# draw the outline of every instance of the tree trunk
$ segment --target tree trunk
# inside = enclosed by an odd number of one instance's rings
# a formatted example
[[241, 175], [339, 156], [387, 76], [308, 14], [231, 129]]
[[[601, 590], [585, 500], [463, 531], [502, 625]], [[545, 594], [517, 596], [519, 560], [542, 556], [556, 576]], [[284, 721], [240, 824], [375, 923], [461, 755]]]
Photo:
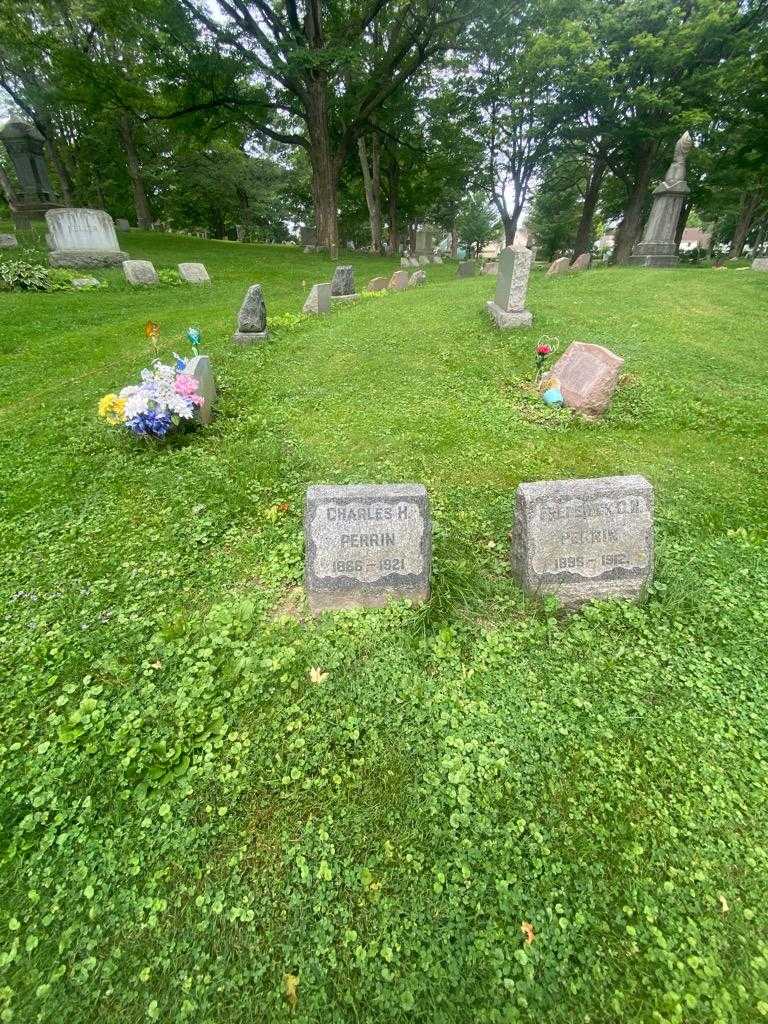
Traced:
[[607, 163], [602, 153], [598, 151], [592, 166], [583, 203], [581, 215], [574, 242], [574, 258], [590, 251], [593, 229], [594, 216], [604, 175], [607, 168]]
[[134, 139], [129, 117], [126, 112], [120, 115], [120, 133], [127, 162], [128, 171], [133, 185], [134, 201], [138, 227], [147, 230], [151, 229], [153, 221], [152, 214], [146, 194], [142, 169]]
[[614, 250], [614, 262], [618, 264], [628, 263], [633, 247], [639, 239], [642, 227], [642, 218], [655, 152], [655, 143], [647, 140], [642, 147], [636, 165], [634, 182], [625, 207], [622, 219], [616, 234], [616, 242]]
[[451, 228], [451, 233], [450, 254], [452, 259], [456, 259], [458, 257], [459, 233], [458, 224], [456, 218], [454, 218]]
[[326, 76], [319, 72], [310, 79], [307, 95], [307, 104], [309, 143], [309, 155], [312, 171], [312, 188], [317, 244], [327, 248], [331, 258], [338, 258], [338, 206], [337, 199], [338, 177], [337, 162], [339, 154], [335, 160], [331, 149]]
[[397, 223], [398, 211], [399, 183], [399, 165], [395, 156], [391, 154], [387, 174], [389, 191], [388, 192], [388, 219], [389, 237], [387, 250], [390, 255], [397, 255], [399, 247], [399, 236]]
[[382, 229], [379, 148], [377, 139], [374, 133], [372, 144], [372, 167], [369, 167], [368, 157], [365, 140], [362, 136], [358, 139], [358, 150], [363, 177], [365, 194], [369, 215], [372, 251], [379, 255], [382, 250]]
[[742, 197], [742, 201], [739, 215], [729, 250], [729, 258], [740, 258], [756, 211], [760, 203], [761, 198], [759, 192], [745, 192]]

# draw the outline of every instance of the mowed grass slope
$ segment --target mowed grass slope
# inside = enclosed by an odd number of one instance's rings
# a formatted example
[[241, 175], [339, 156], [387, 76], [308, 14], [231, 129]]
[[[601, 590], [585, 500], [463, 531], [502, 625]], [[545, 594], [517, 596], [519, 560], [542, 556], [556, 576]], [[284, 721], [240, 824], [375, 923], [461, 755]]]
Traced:
[[[768, 805], [766, 474], [768, 278], [752, 272], [604, 270], [530, 283], [533, 331], [497, 333], [482, 312], [494, 279], [456, 280], [454, 266], [429, 268], [426, 288], [358, 301], [317, 320], [292, 322], [311, 284], [331, 277], [332, 263], [296, 250], [130, 232], [123, 247], [162, 266], [202, 259], [214, 285], [129, 291], [114, 271], [100, 293], [0, 294], [1, 551], [0, 1014], [12, 1021], [350, 1021], [745, 1022], [768, 1016]], [[638, 472], [657, 487], [657, 584], [644, 607], [596, 605], [568, 618], [525, 601], [507, 567], [515, 488], [521, 480]], [[436, 519], [431, 604], [309, 619], [302, 599], [302, 498], [311, 482], [423, 481]], [[149, 317], [162, 324], [161, 354], [186, 350], [184, 328], [199, 325], [221, 385], [219, 415], [209, 430], [156, 449], [109, 432], [94, 416], [98, 397], [133, 380], [150, 358], [142, 327]], [[534, 344], [545, 339], [604, 343], [625, 357], [627, 375], [605, 420], [589, 425], [543, 407], [530, 394]], [[239, 350], [228, 342], [245, 288], [258, 280], [277, 324], [268, 345]], [[359, 286], [396, 262], [351, 255]]]

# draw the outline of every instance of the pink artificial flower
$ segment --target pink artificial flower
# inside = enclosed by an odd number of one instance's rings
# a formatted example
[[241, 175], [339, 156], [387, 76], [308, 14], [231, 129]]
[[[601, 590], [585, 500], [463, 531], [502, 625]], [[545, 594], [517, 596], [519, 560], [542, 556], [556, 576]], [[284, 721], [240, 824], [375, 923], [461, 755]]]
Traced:
[[195, 398], [199, 398], [202, 403], [202, 397], [197, 395], [198, 381], [196, 377], [186, 374], [177, 374], [174, 383], [174, 389], [176, 393], [194, 402]]

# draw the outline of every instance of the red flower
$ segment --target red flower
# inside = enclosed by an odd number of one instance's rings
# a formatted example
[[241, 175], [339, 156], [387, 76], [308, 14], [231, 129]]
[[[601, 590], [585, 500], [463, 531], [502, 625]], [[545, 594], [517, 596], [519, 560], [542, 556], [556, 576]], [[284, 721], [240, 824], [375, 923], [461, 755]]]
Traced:
[[549, 345], [543, 344], [537, 347], [537, 355], [542, 356], [546, 356], [550, 354], [553, 350]]

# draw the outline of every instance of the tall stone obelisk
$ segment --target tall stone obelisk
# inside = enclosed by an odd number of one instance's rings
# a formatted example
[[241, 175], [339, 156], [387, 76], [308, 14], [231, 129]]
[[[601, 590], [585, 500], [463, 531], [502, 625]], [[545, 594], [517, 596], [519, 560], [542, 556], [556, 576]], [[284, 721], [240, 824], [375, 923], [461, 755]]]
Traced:
[[693, 145], [690, 134], [686, 131], [676, 143], [673, 160], [663, 180], [654, 191], [652, 209], [641, 241], [634, 246], [630, 261], [632, 265], [650, 267], [674, 267], [679, 263], [678, 248], [675, 237], [681, 209], [689, 193], [686, 177], [686, 158]]

